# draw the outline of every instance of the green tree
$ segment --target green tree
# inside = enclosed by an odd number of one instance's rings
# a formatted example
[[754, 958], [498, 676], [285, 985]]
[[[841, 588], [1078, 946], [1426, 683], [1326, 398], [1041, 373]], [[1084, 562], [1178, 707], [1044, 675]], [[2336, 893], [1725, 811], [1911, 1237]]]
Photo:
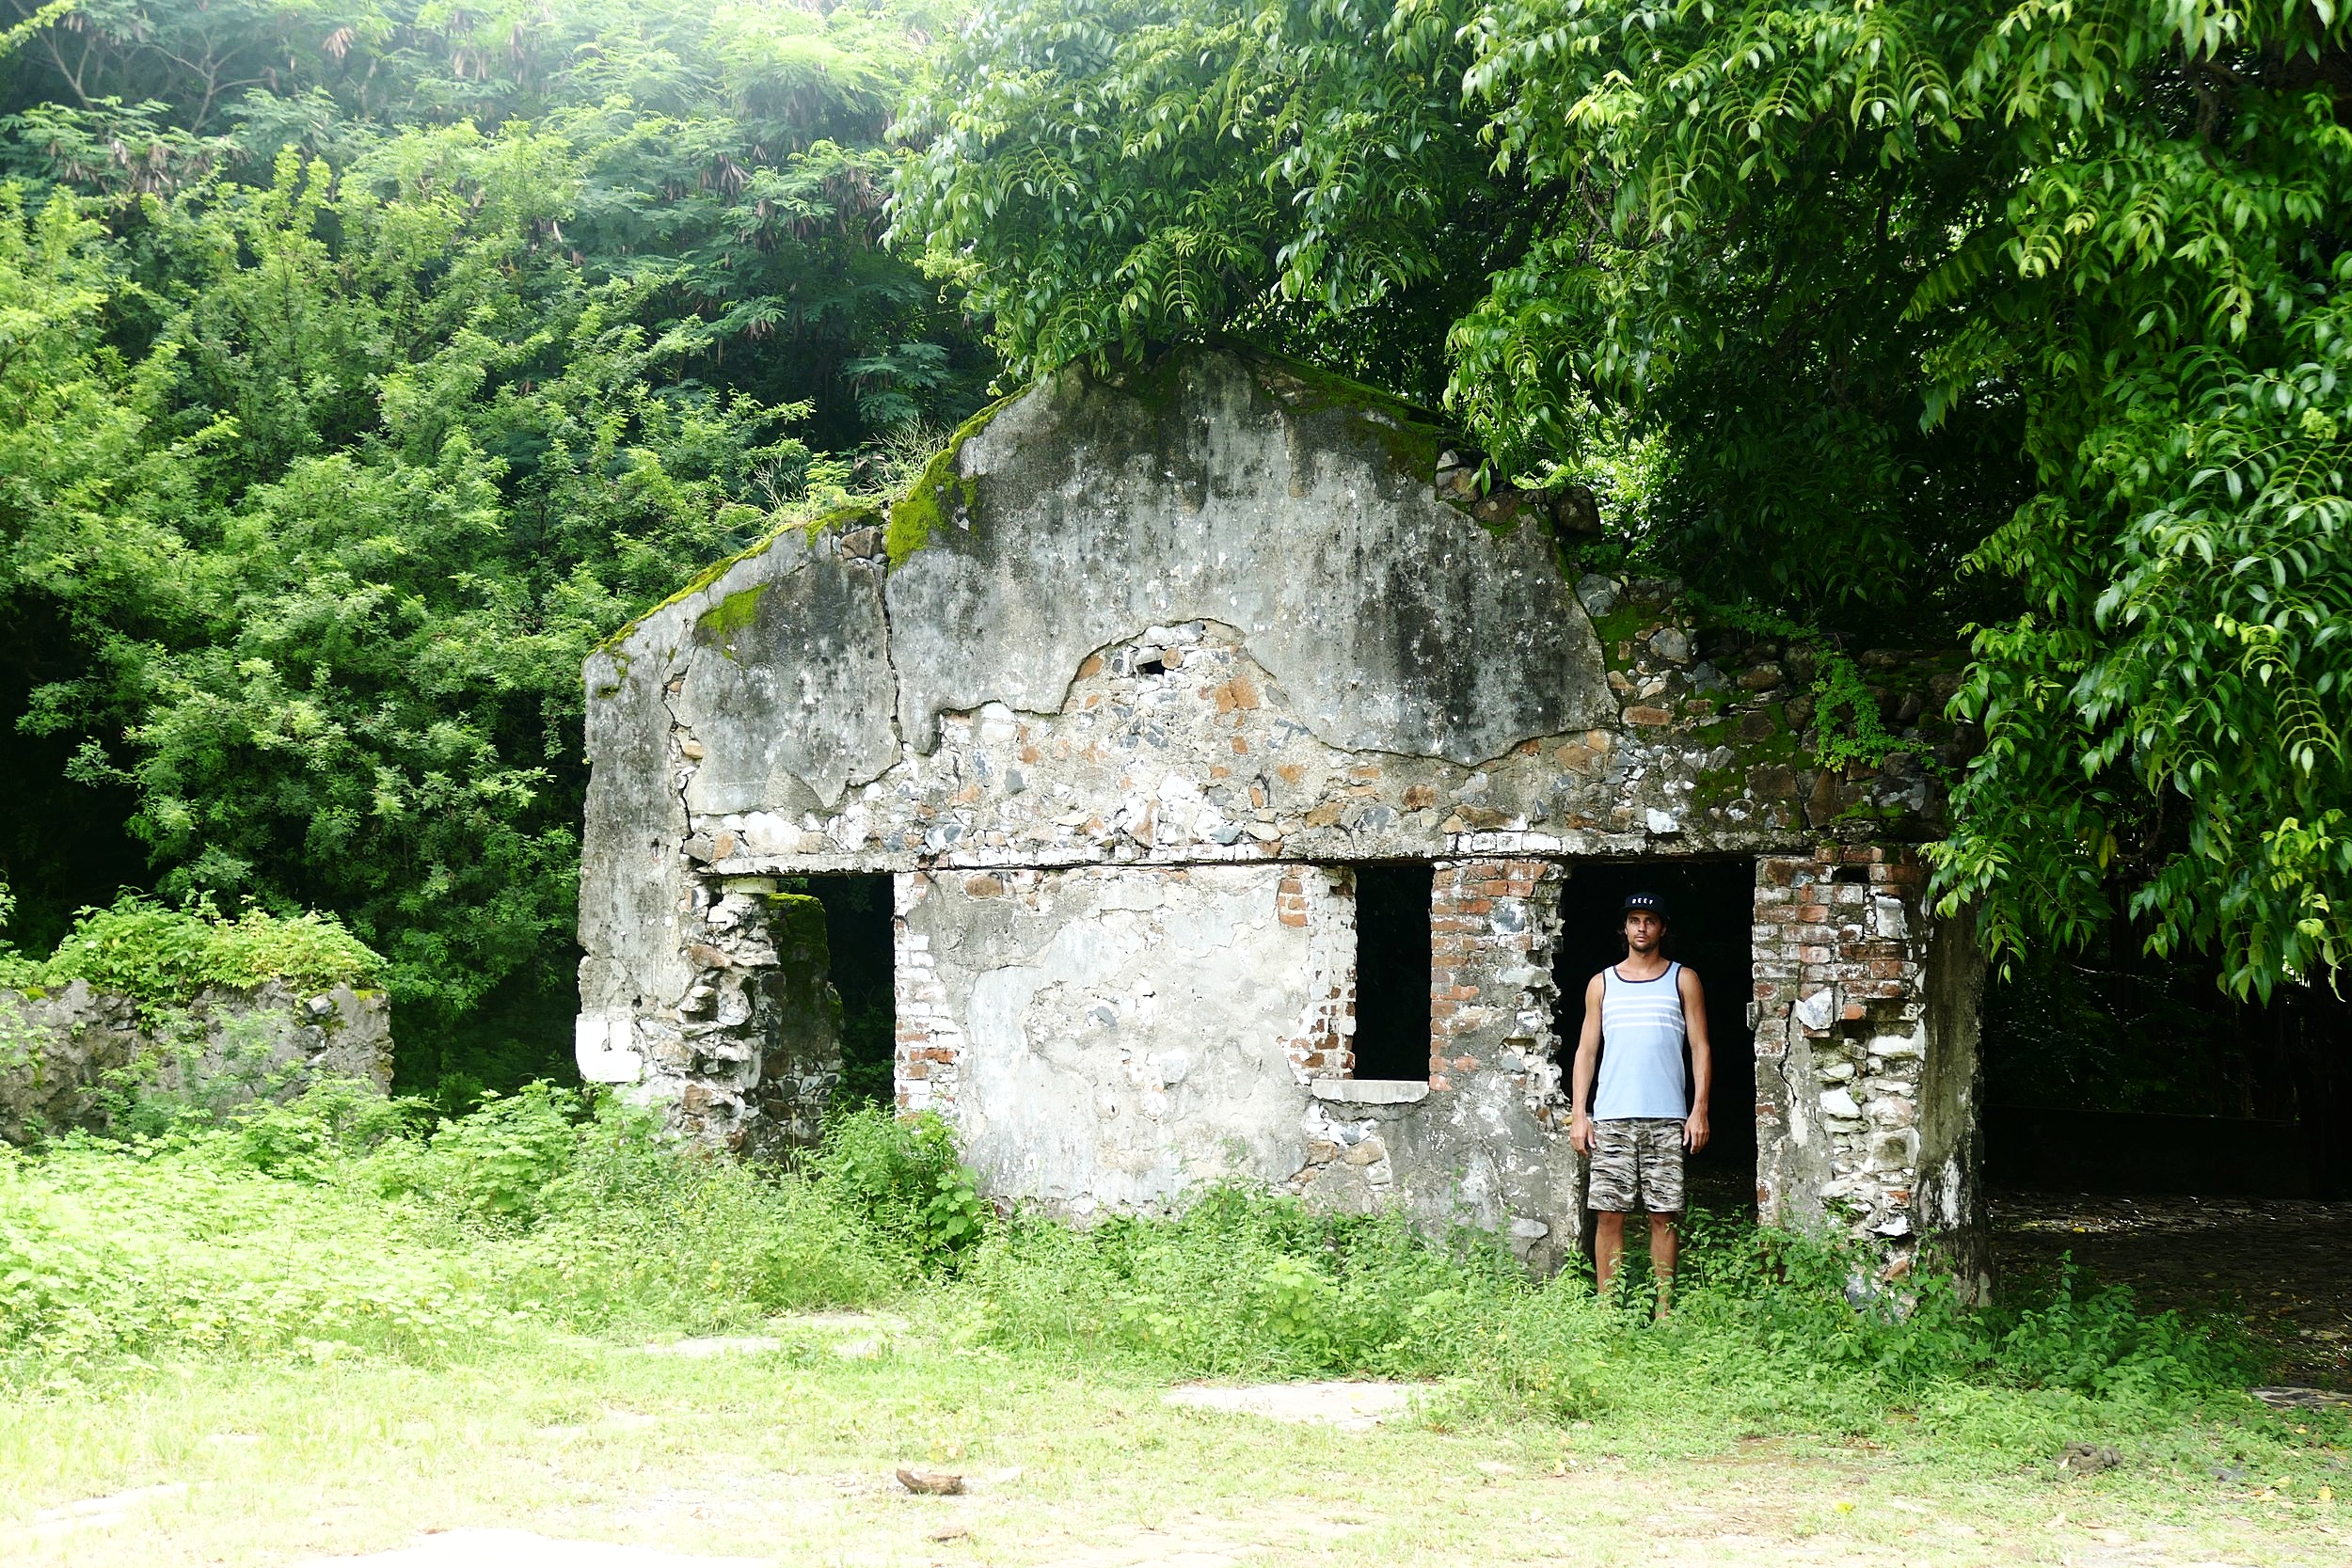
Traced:
[[18, 29], [0, 154], [17, 182], [0, 188], [0, 678], [18, 751], [71, 776], [58, 784], [12, 768], [0, 794], [43, 827], [0, 843], [0, 874], [24, 900], [18, 940], [40, 946], [70, 909], [69, 869], [23, 848], [101, 800], [119, 802], [156, 892], [332, 911], [389, 960], [407, 1082], [520, 1082], [565, 1056], [581, 790], [580, 666], [593, 641], [825, 491], [854, 483], [866, 448], [969, 408], [991, 372], [938, 291], [879, 245], [890, 155], [880, 144], [892, 87], [921, 45], [918, 14], [614, 3], [456, 16], [171, 5], [44, 11]]
[[2344, 961], [2352, 903], [2346, 628], [2352, 622], [2344, 477], [2352, 414], [2343, 360], [2352, 292], [2352, 24], [2330, 5], [2037, 0], [2012, 5], [1569, 0], [1066, 0], [985, 8], [916, 99], [904, 130], [924, 150], [903, 177], [899, 227], [989, 309], [999, 348], [1021, 366], [1123, 356], [1276, 316], [1339, 365], [1360, 313], [1440, 278], [1447, 222], [1477, 229], [1449, 254], [1484, 261], [1479, 293], [1445, 325], [1446, 399], [1512, 473], [1608, 468], [1631, 445], [1645, 481], [1620, 516], [1637, 547], [1710, 590], [1858, 629], [1974, 622], [1976, 662], [1958, 705], [1986, 734], [1937, 863], [1947, 904], [1970, 903], [1995, 947], [2081, 938], [2128, 911], [2158, 949], [2212, 947], [2238, 991], [2323, 976]]

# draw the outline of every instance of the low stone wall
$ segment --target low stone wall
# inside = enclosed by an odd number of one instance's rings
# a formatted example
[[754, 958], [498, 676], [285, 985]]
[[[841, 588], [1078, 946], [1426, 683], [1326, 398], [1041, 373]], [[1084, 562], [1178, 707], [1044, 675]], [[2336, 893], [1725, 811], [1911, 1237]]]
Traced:
[[389, 1091], [393, 1062], [389, 999], [384, 992], [342, 987], [310, 994], [275, 981], [250, 990], [208, 990], [184, 1006], [145, 1008], [132, 996], [98, 990], [78, 980], [59, 989], [28, 991], [0, 990], [0, 1138], [20, 1145], [47, 1132], [74, 1129], [103, 1130], [109, 1119], [109, 1095], [131, 1091], [174, 1097], [219, 1108], [262, 1098], [288, 1098], [320, 1075], [363, 1078]]

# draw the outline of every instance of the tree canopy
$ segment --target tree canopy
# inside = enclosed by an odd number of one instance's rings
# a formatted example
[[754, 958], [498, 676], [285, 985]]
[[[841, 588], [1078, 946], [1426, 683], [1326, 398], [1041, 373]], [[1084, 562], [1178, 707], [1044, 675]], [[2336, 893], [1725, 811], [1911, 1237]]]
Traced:
[[[112, 903], [74, 858], [177, 896], [333, 911], [383, 957], [403, 1014], [404, 1077], [529, 1076], [566, 1045], [582, 775], [580, 668], [590, 643], [815, 496], [861, 484], [895, 435], [950, 422], [977, 403], [993, 368], [938, 290], [879, 244], [892, 157], [882, 139], [894, 97], [934, 24], [919, 7], [687, 7], [644, 0], [466, 8], [78, 0], [18, 12], [0, 105], [0, 684], [13, 735], [0, 872], [20, 897], [19, 940], [55, 940], [76, 902]], [[107, 860], [103, 841], [127, 830], [140, 853]]]
[[1263, 330], [1408, 393], [1434, 384], [1508, 475], [1597, 479], [1639, 552], [1708, 590], [1887, 642], [1965, 623], [1977, 656], [1957, 707], [1985, 736], [1935, 860], [1946, 908], [1973, 907], [1986, 940], [2010, 952], [2130, 918], [2156, 950], [2212, 949], [2238, 991], [2325, 977], [2352, 956], [2351, 589], [2344, 472], [2352, 446], [2352, 24], [2329, 3], [2059, 0], [1970, 6], [1913, 0], [993, 0], [938, 54], [900, 128], [918, 151], [900, 182], [898, 231], [966, 289], [1014, 367], [1128, 358], [1227, 329]]

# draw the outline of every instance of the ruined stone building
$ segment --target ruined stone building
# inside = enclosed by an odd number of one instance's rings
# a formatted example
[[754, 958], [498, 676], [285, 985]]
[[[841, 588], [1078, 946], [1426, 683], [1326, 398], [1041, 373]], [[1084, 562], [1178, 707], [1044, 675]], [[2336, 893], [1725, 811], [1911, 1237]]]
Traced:
[[1972, 1226], [1978, 964], [1965, 932], [1930, 914], [1915, 844], [1937, 832], [1931, 752], [1950, 661], [1861, 651], [1852, 659], [1888, 727], [1915, 743], [1873, 769], [1816, 762], [1818, 646], [1709, 624], [1667, 585], [1565, 571], [1578, 501], [1478, 491], [1428, 417], [1354, 387], [1241, 351], [1200, 351], [1110, 381], [1065, 372], [972, 420], [887, 517], [852, 513], [785, 533], [711, 573], [592, 657], [579, 1060], [587, 1078], [629, 1085], [709, 1139], [752, 1151], [809, 1136], [840, 1069], [822, 910], [795, 890], [886, 876], [898, 1104], [947, 1117], [990, 1194], [1067, 1214], [1169, 1206], [1204, 1182], [1235, 1178], [1351, 1210], [1398, 1204], [1425, 1221], [1487, 1227], [1537, 1267], [1554, 1266], [1584, 1235], [1581, 1163], [1568, 1145], [1565, 1070], [1584, 980], [1615, 957], [1616, 897], [1637, 879], [1665, 889], [1717, 1021], [1717, 1135], [1754, 1169], [1765, 1218], [1848, 1227], [1904, 1255], [1920, 1235]]

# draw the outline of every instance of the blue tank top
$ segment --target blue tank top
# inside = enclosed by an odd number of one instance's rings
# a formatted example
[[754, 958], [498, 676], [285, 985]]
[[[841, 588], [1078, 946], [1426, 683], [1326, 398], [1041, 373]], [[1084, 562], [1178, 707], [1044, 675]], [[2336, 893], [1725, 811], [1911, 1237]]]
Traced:
[[1689, 1116], [1684, 1062], [1686, 1024], [1678, 986], [1680, 964], [1670, 961], [1664, 973], [1651, 981], [1633, 982], [1619, 976], [1613, 964], [1605, 974], [1601, 1013], [1603, 1052], [1591, 1116], [1596, 1120], [1666, 1118], [1680, 1119]]

